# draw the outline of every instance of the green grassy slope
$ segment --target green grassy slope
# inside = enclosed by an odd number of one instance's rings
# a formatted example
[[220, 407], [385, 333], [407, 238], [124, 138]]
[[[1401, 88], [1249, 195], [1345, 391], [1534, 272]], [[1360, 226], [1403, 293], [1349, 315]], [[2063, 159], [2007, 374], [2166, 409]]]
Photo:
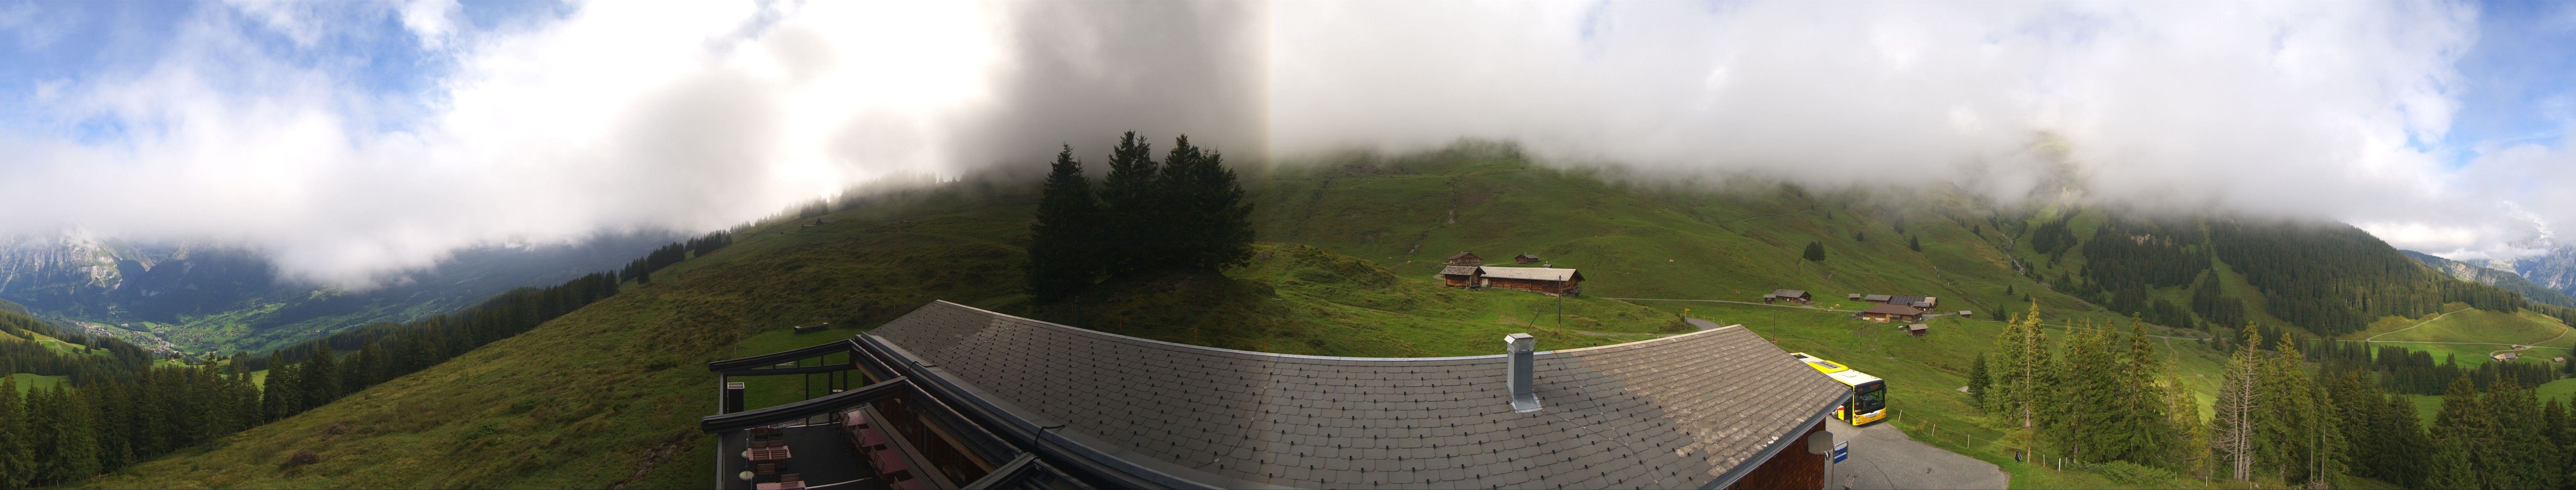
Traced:
[[2414, 318], [2386, 318], [2372, 324], [2368, 330], [2339, 337], [2341, 341], [2373, 340], [2379, 345], [2397, 346], [2414, 351], [2429, 352], [2438, 360], [2448, 357], [2468, 368], [2493, 361], [2487, 356], [2492, 352], [2509, 349], [2511, 345], [2533, 346], [2521, 354], [2533, 357], [2515, 362], [2546, 362], [2547, 358], [2568, 355], [2571, 348], [2576, 348], [2576, 333], [2557, 319], [2527, 311], [2510, 314], [2469, 308], [2464, 304], [2452, 303], [2443, 313]]
[[[955, 195], [933, 195], [904, 203], [836, 214], [847, 221], [809, 228], [790, 223], [741, 234], [732, 247], [667, 268], [647, 284], [426, 371], [381, 384], [321, 408], [226, 439], [214, 447], [165, 457], [86, 484], [103, 487], [597, 487], [601, 486], [688, 487], [702, 484], [712, 449], [693, 427], [715, 379], [700, 367], [706, 361], [811, 345], [856, 329], [801, 335], [782, 333], [785, 326], [825, 319], [869, 327], [939, 298], [1006, 308], [1025, 300], [1016, 294], [1026, 202], [987, 205]], [[1095, 306], [1094, 314], [1175, 307], [1202, 291], [1237, 303], [1245, 290], [1271, 292], [1251, 300], [1280, 305], [1250, 313], [1200, 305], [1210, 317], [1277, 326], [1262, 332], [1225, 331], [1270, 339], [1273, 350], [1342, 355], [1449, 355], [1492, 351], [1504, 333], [1539, 333], [1554, 349], [1649, 338], [1670, 330], [1677, 317], [1605, 298], [1575, 298], [1566, 303], [1567, 328], [1554, 328], [1552, 300], [1543, 327], [1527, 325], [1545, 296], [1511, 291], [1468, 292], [1441, 288], [1425, 278], [1398, 278], [1364, 262], [1309, 247], [1264, 245], [1271, 256], [1236, 272], [1237, 281], [1202, 280], [1189, 287]], [[1168, 340], [1235, 345], [1200, 332], [1145, 325], [1115, 326], [1095, 322], [1094, 327]], [[763, 404], [791, 401], [802, 382], [792, 378], [751, 380]], [[322, 454], [321, 464], [282, 470], [277, 463], [299, 448]], [[1320, 278], [1319, 267], [1358, 273]]]
[[[934, 299], [1002, 296], [1017, 281], [1016, 252], [972, 231], [1004, 229], [1026, 210], [990, 206], [964, 212], [927, 203], [909, 226], [938, 231], [945, 225], [980, 223], [942, 233], [819, 231], [788, 225], [746, 234], [735, 246], [658, 274], [656, 280], [425, 371], [369, 388], [321, 408], [227, 438], [213, 447], [158, 459], [84, 484], [101, 487], [696, 487], [710, 474], [711, 446], [693, 428], [715, 387], [702, 362], [735, 356], [737, 343], [758, 333], [823, 317], [880, 322]], [[282, 470], [277, 463], [299, 448], [320, 453], [320, 464]]]
[[[699, 363], [806, 346], [867, 328], [937, 299], [1161, 340], [1276, 352], [1374, 356], [1495, 354], [1501, 334], [1530, 331], [1547, 350], [1620, 342], [1673, 332], [1677, 313], [1747, 325], [1791, 350], [1817, 353], [1889, 379], [1907, 429], [1926, 441], [2005, 465], [2018, 486], [2090, 487], [2107, 483], [2082, 471], [2059, 473], [2010, 462], [1958, 391], [1969, 360], [2001, 330], [1994, 318], [2026, 310], [2025, 293], [2044, 307], [2052, 324], [2127, 324], [2127, 320], [2033, 280], [2082, 263], [2072, 252], [2055, 265], [2006, 235], [1998, 223], [2050, 219], [2063, 208], [2012, 215], [1932, 192], [1906, 204], [1753, 185], [1718, 194], [1623, 187], [1583, 173], [1538, 168], [1499, 152], [1467, 149], [1405, 159], [1290, 169], [1247, 179], [1264, 257], [1219, 278], [1181, 275], [1136, 278], [1085, 292], [1080, 315], [1061, 305], [1035, 305], [1017, 291], [1034, 196], [1024, 189], [963, 184], [881, 198], [814, 227], [801, 220], [748, 230], [726, 249], [671, 266], [646, 284], [431, 369], [376, 386], [316, 410], [228, 438], [212, 447], [135, 466], [86, 485], [109, 487], [696, 487], [708, 476], [712, 447], [694, 429], [694, 418], [708, 412], [714, 379]], [[1912, 338], [1838, 312], [1717, 303], [1619, 299], [1754, 300], [1774, 288], [1808, 289], [1830, 306], [1852, 292], [1941, 296], [1946, 310], [1978, 310], [1979, 320], [1937, 319], [1932, 337]], [[1586, 274], [1585, 297], [1564, 298], [1560, 325], [1557, 298], [1512, 291], [1465, 291], [1440, 287], [1431, 279], [1441, 257], [1469, 249], [1499, 263], [1523, 251]], [[2182, 382], [2206, 398], [2219, 356], [2195, 342], [2162, 339]], [[798, 378], [751, 380], [757, 406], [794, 400]], [[298, 448], [321, 453], [321, 464], [282, 470], [277, 463]], [[795, 335], [783, 328], [819, 319], [839, 322], [831, 333]], [[1813, 264], [1797, 256], [1810, 240], [1825, 245], [1829, 259]], [[2072, 222], [2082, 236], [2101, 220], [2082, 210]], [[2221, 269], [2231, 295], [2261, 299]], [[1921, 253], [1905, 246], [1909, 234], [1922, 242]]]
[[[1753, 187], [1722, 193], [1639, 190], [1606, 183], [1597, 176], [1536, 167], [1505, 155], [1459, 150], [1418, 159], [1282, 170], [1253, 185], [1256, 219], [1262, 240], [1311, 244], [1377, 262], [1400, 275], [1426, 277], [1436, 272], [1443, 257], [1470, 250], [1492, 261], [1508, 261], [1511, 255], [1530, 252], [1559, 267], [1580, 268], [1587, 277], [1585, 294], [1600, 297], [1754, 300], [1773, 289], [1807, 289], [1828, 302], [1850, 293], [1906, 294], [1942, 297], [1944, 309], [2021, 311], [2019, 294], [2030, 294], [2048, 308], [2085, 316], [2093, 307], [2015, 273], [2012, 243], [1969, 203], [1924, 197], [1935, 205], [1884, 205], [1851, 196], [1820, 196], [1780, 187]], [[1818, 264], [1798, 258], [1810, 240], [1825, 246], [1828, 259]], [[1908, 234], [1922, 241], [1922, 253], [1906, 248]]]

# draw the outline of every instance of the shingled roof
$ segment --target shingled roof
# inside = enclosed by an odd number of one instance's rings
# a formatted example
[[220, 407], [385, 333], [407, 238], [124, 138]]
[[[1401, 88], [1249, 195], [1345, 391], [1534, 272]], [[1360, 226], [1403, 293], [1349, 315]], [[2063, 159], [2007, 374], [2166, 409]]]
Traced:
[[1532, 280], [1559, 281], [1582, 280], [1580, 274], [1574, 269], [1534, 267], [1506, 267], [1486, 266], [1482, 268], [1484, 277], [1492, 278]]
[[1544, 409], [1516, 413], [1509, 402], [1504, 355], [1424, 358], [1352, 358], [1272, 354], [1191, 346], [1110, 334], [1004, 315], [941, 300], [865, 334], [900, 348], [905, 361], [977, 398], [1016, 425], [1041, 429], [1105, 458], [1190, 485], [1235, 488], [1275, 486], [1348, 488], [1705, 487], [1726, 485], [1789, 445], [1848, 396], [1847, 390], [1740, 326], [1609, 346], [1536, 353], [1536, 391]]
[[1475, 276], [1477, 271], [1477, 266], [1465, 266], [1453, 265], [1451, 266], [1444, 266], [1440, 274], [1444, 275]]

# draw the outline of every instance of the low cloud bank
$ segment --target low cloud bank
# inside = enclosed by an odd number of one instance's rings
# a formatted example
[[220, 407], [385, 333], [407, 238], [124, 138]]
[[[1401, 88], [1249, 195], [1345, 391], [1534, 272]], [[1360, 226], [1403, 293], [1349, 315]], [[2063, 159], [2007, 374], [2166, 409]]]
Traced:
[[28, 233], [71, 227], [136, 240], [221, 240], [269, 251], [289, 278], [362, 286], [477, 244], [569, 241], [604, 231], [722, 227], [852, 187], [899, 176], [954, 175], [1005, 164], [1035, 167], [1063, 143], [1095, 163], [1118, 131], [1139, 130], [1161, 141], [1183, 131], [1244, 161], [1357, 148], [1408, 152], [1467, 138], [1512, 140], [1555, 162], [1620, 164], [1651, 172], [1757, 174], [1835, 188], [1953, 182], [2004, 200], [2046, 192], [2050, 176], [2066, 176], [2106, 202], [2347, 220], [2407, 248], [2499, 256], [2576, 212], [2576, 199], [2549, 189], [2576, 180], [2567, 149], [2542, 145], [2498, 149], [2458, 169], [2436, 157], [2459, 100], [2458, 55], [2478, 41], [2475, 6], [2431, 3], [2162, 4], [1444, 3], [585, 3], [493, 21], [445, 2], [401, 4], [202, 5], [171, 21], [173, 33], [155, 57], [122, 69], [68, 70], [13, 94], [27, 111], [1, 125], [0, 231]]

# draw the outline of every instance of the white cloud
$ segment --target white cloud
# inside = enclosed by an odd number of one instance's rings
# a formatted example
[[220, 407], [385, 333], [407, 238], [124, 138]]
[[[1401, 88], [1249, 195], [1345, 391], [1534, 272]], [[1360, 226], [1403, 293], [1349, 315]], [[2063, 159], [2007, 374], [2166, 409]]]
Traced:
[[444, 47], [456, 30], [454, 22], [462, 7], [453, 0], [413, 0], [402, 3], [399, 9], [399, 21], [425, 49], [435, 50]]
[[2456, 57], [2477, 40], [2474, 6], [2430, 3], [1128, 3], [586, 3], [557, 20], [499, 32], [464, 32], [455, 4], [430, 0], [382, 10], [442, 62], [426, 95], [374, 93], [343, 65], [303, 63], [256, 48], [243, 31], [264, 28], [311, 47], [336, 37], [310, 11], [252, 3], [193, 22], [159, 66], [124, 78], [77, 81], [28, 107], [70, 122], [108, 115], [127, 124], [126, 136], [103, 144], [27, 135], [0, 136], [0, 150], [23, 157], [0, 200], [0, 230], [76, 225], [126, 237], [238, 240], [274, 253], [290, 276], [350, 285], [433, 262], [453, 248], [486, 242], [564, 240], [601, 230], [718, 227], [891, 174], [949, 174], [1002, 161], [1035, 165], [1064, 142], [1095, 162], [1117, 130], [1136, 129], [1160, 140], [1182, 131], [1244, 158], [1358, 147], [1419, 150], [1466, 137], [1512, 139], [1564, 162], [1614, 162], [1673, 172], [1754, 172], [1832, 187], [1951, 181], [2006, 199], [2041, 190], [2062, 158], [2093, 195], [2110, 201], [2350, 220], [2404, 246], [2465, 250], [2513, 240], [2530, 227], [2500, 211], [2499, 198], [2525, 202], [2533, 213], [2564, 224], [2576, 205], [2539, 188], [2516, 194], [2484, 169], [2565, 172], [2562, 149], [2498, 151], [2463, 172], [2447, 170], [2418, 141], [2440, 141], [2458, 107]]

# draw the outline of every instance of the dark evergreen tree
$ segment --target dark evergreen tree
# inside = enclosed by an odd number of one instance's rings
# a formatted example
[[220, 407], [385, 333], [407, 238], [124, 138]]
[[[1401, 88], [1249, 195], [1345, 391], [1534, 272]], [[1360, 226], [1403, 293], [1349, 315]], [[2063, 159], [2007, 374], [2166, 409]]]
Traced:
[[307, 409], [318, 407], [335, 399], [339, 396], [340, 379], [336, 359], [327, 343], [317, 347], [316, 352], [307, 356], [299, 370], [297, 391], [304, 397], [303, 407]]
[[33, 437], [28, 424], [30, 418], [13, 377], [0, 376], [0, 488], [25, 488], [31, 484], [38, 467], [29, 442]]
[[[2496, 469], [2484, 467], [2491, 458], [2489, 454], [2497, 449], [2495, 421], [2483, 399], [2468, 379], [2459, 379], [2450, 383], [2430, 430], [2430, 436], [2438, 448], [2426, 484], [2438, 488], [2501, 488], [2489, 485]], [[2456, 457], [2458, 462], [2446, 460]]]
[[1922, 251], [1922, 248], [1917, 237], [1908, 234], [1908, 241], [1907, 245], [1909, 249], [1918, 252]]
[[1250, 247], [1254, 234], [1250, 219], [1251, 206], [1243, 201], [1244, 192], [1235, 173], [1224, 165], [1222, 153], [1193, 146], [1185, 135], [1176, 138], [1154, 187], [1162, 194], [1168, 219], [1164, 222], [1166, 257], [1176, 269], [1212, 271], [1241, 264], [1252, 256]]
[[1092, 194], [1089, 179], [1084, 175], [1081, 162], [1073, 158], [1072, 149], [1067, 144], [1050, 166], [1050, 172], [1044, 183], [1028, 250], [1029, 264], [1026, 270], [1029, 291], [1040, 303], [1050, 303], [1096, 280], [1106, 267], [1100, 262], [1112, 252], [1099, 246], [1104, 226], [1098, 203]]
[[1154, 188], [1162, 166], [1152, 159], [1150, 144], [1131, 131], [1124, 134], [1109, 156], [1109, 169], [1104, 178], [1099, 194], [1103, 216], [1103, 244], [1115, 253], [1103, 258], [1110, 259], [1107, 270], [1114, 275], [1151, 267], [1158, 256], [1151, 252], [1159, 248], [1161, 238], [1169, 235], [1162, 226], [1167, 223], [1163, 193]]
[[1811, 242], [1806, 245], [1802, 256], [1806, 260], [1816, 262], [1820, 262], [1826, 259], [1825, 250], [1820, 243], [1815, 242]]
[[1992, 382], [1985, 354], [1981, 351], [1973, 359], [1967, 381], [1967, 388], [1973, 402], [1978, 406], [1985, 406], [1986, 391]]

